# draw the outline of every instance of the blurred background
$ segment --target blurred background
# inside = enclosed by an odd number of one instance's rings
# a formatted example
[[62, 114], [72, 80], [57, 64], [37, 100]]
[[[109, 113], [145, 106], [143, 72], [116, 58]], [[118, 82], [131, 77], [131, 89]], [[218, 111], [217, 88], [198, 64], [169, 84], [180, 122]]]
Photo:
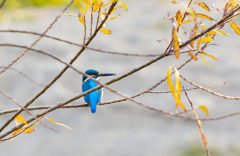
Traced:
[[[56, 125], [45, 119], [41, 120], [61, 132], [57, 133], [39, 124], [35, 127], [37, 132], [29, 134], [22, 134], [11, 141], [6, 141], [0, 145], [0, 156], [31, 155], [39, 156], [46, 155], [57, 155], [61, 156], [70, 155], [75, 156], [79, 155], [94, 156], [136, 156], [156, 155], [171, 156], [197, 156], [206, 155], [199, 130], [196, 122], [166, 116], [157, 112], [142, 107], [128, 101], [107, 105], [97, 107], [97, 112], [93, 115], [88, 108], [59, 109], [47, 115], [51, 119], [69, 126], [72, 130]], [[99, 33], [89, 46], [94, 48], [111, 51], [138, 54], [162, 54], [168, 45], [160, 44], [156, 40], [166, 39], [171, 40], [171, 23], [163, 19], [170, 12], [173, 16], [180, 7], [166, 0], [123, 0], [128, 7], [128, 11], [120, 10], [121, 15], [115, 20], [107, 22], [106, 28], [112, 31], [111, 35]], [[217, 35], [214, 41], [217, 45], [208, 47], [205, 51], [218, 59], [217, 61], [210, 58], [204, 57], [212, 69], [212, 72], [201, 59], [189, 63], [180, 72], [183, 76], [200, 85], [213, 86], [221, 86], [226, 82], [225, 86], [220, 90], [213, 90], [221, 94], [232, 96], [239, 96], [240, 57], [239, 48], [239, 37], [228, 24], [223, 30], [231, 36], [223, 36]], [[22, 30], [41, 33], [48, 27], [70, 0], [33, 0], [23, 1], [7, 0], [5, 5], [0, 11], [1, 30]], [[239, 115], [214, 121], [203, 121], [203, 131], [208, 139], [210, 154], [220, 156], [236, 156], [240, 155]], [[164, 78], [170, 65], [177, 67], [182, 64], [190, 57], [183, 53], [178, 61], [173, 57], [167, 57], [122, 80], [110, 85], [114, 89], [127, 96], [134, 95], [149, 88]], [[86, 50], [73, 64], [78, 70], [85, 71], [92, 68], [102, 72], [116, 73], [117, 77], [153, 59], [148, 57], [136, 57], [108, 54]], [[30, 51], [12, 66], [21, 71], [39, 83], [47, 84], [63, 69], [64, 65], [44, 55]], [[56, 83], [34, 102], [32, 106], [55, 105], [81, 93], [82, 76], [69, 69]], [[0, 76], [0, 88], [19, 102], [23, 106], [44, 88], [34, 84], [18, 73], [9, 69]], [[226, 100], [200, 90], [188, 91], [189, 96], [194, 106], [205, 105], [209, 110], [210, 117], [218, 117], [232, 113], [239, 112], [240, 106], [238, 100]], [[83, 36], [83, 25], [79, 22], [77, 17], [63, 15], [47, 34], [56, 37], [81, 44]], [[79, 51], [79, 47], [74, 46], [47, 38], [42, 38], [34, 48], [48, 52], [68, 62]], [[153, 94], [147, 93], [135, 99], [149, 106], [164, 110], [174, 112], [175, 108], [175, 101], [171, 94]], [[29, 46], [39, 37], [31, 34], [6, 33], [0, 32], [0, 43], [9, 43]], [[6, 66], [22, 53], [24, 49], [9, 47], [0, 47], [0, 66]], [[211, 12], [207, 12], [195, 4], [193, 6], [197, 12], [205, 13], [215, 19], [219, 19], [215, 10], [211, 7], [213, 3], [222, 11], [224, 1], [204, 1], [210, 6]], [[0, 94], [0, 111], [17, 108], [15, 104], [4, 96]], [[105, 89], [103, 102], [121, 98]], [[74, 2], [64, 14], [76, 14], [80, 12]], [[0, 115], [0, 125], [4, 124], [13, 114]], [[166, 81], [153, 91], [169, 91]], [[190, 106], [183, 94], [182, 101], [189, 110]], [[83, 97], [71, 104], [85, 104]], [[197, 110], [198, 115], [203, 118], [208, 118], [201, 110]], [[100, 80], [105, 83], [115, 77], [105, 77]], [[13, 121], [3, 133], [15, 126]], [[185, 88], [192, 88], [186, 82], [182, 81]], [[211, 22], [203, 20], [206, 26], [211, 26]], [[26, 119], [31, 118], [28, 114], [22, 113]], [[239, 16], [235, 22], [240, 25]], [[187, 5], [187, 1], [181, 0], [183, 4]], [[192, 26], [185, 26], [190, 30]], [[32, 111], [35, 115], [39, 111]], [[183, 35], [183, 41], [187, 40]]]

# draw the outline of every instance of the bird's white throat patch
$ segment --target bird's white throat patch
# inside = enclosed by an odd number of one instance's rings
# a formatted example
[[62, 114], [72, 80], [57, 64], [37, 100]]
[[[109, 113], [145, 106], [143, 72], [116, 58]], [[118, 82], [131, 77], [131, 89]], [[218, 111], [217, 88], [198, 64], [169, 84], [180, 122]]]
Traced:
[[[88, 81], [90, 78], [88, 78], [84, 80], [84, 82]], [[99, 77], [97, 77], [96, 80], [99, 80]]]

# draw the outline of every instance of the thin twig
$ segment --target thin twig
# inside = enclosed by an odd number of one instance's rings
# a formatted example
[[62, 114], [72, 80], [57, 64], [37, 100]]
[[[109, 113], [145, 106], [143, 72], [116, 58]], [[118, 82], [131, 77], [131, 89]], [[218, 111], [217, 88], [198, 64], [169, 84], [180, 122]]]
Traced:
[[[93, 48], [76, 43], [68, 41], [69, 40], [65, 40], [58, 38], [47, 35], [44, 35], [39, 33], [26, 31], [12, 30], [0, 30], [0, 32], [6, 32], [19, 33], [23, 33], [35, 35], [41, 35], [45, 37], [49, 38], [63, 42], [73, 45], [86, 48], [87, 49], [100, 52], [105, 53], [120, 55], [129, 56], [147, 57], [155, 57], [161, 55], [159, 54], [152, 54], [144, 55], [144, 54], [142, 55], [138, 54], [122, 53], [118, 52], [106, 51], [99, 49]], [[183, 53], [189, 52], [187, 51], [185, 52], [180, 52]]]
[[[155, 93], [159, 94], [164, 93], [171, 93], [171, 91], [150, 91], [146, 93]], [[223, 88], [226, 83], [224, 82], [223, 86], [219, 87], [213, 86], [205, 86], [203, 87], [207, 88], [219, 89]], [[198, 89], [200, 88], [196, 87], [194, 88], [184, 89], [187, 91], [189, 91]], [[180, 90], [183, 92], [185, 90]]]
[[86, 17], [83, 13], [84, 25], [84, 34], [83, 41], [83, 45], [85, 45], [86, 37], [86, 30], [87, 32], [86, 23]]
[[100, 17], [101, 6], [100, 8], [99, 6], [97, 19], [96, 26], [95, 30], [97, 30], [98, 25]]
[[0, 5], [0, 10], [2, 8], [6, 1], [7, 0], [3, 0], [1, 4]]
[[[37, 82], [31, 78], [27, 75], [25, 74], [21, 71], [15, 68], [11, 67], [8, 68], [11, 69], [17, 72], [22, 75], [29, 80], [34, 83], [40, 86], [45, 86], [47, 85], [43, 84]], [[7, 66], [0, 66], [0, 68], [7, 68]]]
[[91, 22], [90, 27], [90, 38], [92, 36], [92, 32], [93, 20], [93, 5], [92, 3], [91, 12], [91, 19], [90, 24]]
[[220, 94], [212, 91], [202, 86], [198, 85], [197, 84], [193, 82], [188, 80], [180, 74], [180, 77], [187, 82], [192, 85], [196, 87], [205, 91], [207, 91], [207, 92], [219, 97], [232, 100], [240, 100], [240, 97], [233, 97]]
[[189, 98], [185, 89], [184, 90], [184, 86], [183, 88], [184, 92], [190, 104], [193, 111], [193, 113], [195, 117], [196, 118], [200, 133], [202, 137], [203, 143], [206, 150], [208, 156], [210, 156], [210, 154], [207, 144], [207, 140], [202, 130], [202, 126], [201, 122], [198, 117], [197, 113], [195, 111], [192, 103]]
[[[146, 93], [155, 93], [159, 94], [166, 93], [171, 93], [171, 91], [150, 91]], [[185, 90], [187, 91], [189, 91], [199, 89], [196, 87], [195, 88], [191, 88]], [[183, 92], [184, 90], [180, 90]]]

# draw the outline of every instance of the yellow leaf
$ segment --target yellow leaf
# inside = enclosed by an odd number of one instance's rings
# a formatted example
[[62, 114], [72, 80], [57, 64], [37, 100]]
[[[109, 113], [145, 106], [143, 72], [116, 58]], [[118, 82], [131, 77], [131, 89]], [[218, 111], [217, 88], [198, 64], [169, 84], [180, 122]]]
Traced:
[[175, 93], [175, 89], [172, 83], [171, 76], [171, 72], [172, 66], [170, 66], [167, 73], [167, 82], [170, 90], [173, 96]]
[[177, 4], [178, 2], [175, 0], [172, 1], [173, 4]]
[[98, 10], [99, 8], [100, 7], [96, 6], [92, 9], [92, 12], [94, 12]]
[[[181, 93], [181, 85], [179, 73], [177, 69], [175, 67], [174, 69], [176, 78], [175, 76], [175, 84], [177, 95], [177, 99], [179, 99], [180, 103], [181, 101], [180, 102]], [[177, 109], [177, 105], [178, 107], [179, 103], [178, 101], [176, 104], [176, 111]]]
[[203, 143], [206, 147], [208, 145], [207, 140], [207, 139], [202, 131], [201, 132]]
[[213, 60], [217, 60], [218, 59], [213, 56], [208, 54], [203, 51], [201, 51], [201, 53], [209, 57], [215, 59]]
[[27, 123], [24, 118], [20, 115], [17, 115], [16, 119], [15, 120], [17, 126], [19, 123], [19, 121], [25, 124], [26, 126], [27, 124]]
[[[194, 41], [195, 43], [194, 39], [190, 44], [190, 47], [193, 48], [194, 46]], [[192, 37], [189, 38], [189, 39], [190, 40]]]
[[173, 46], [174, 48], [174, 53], [176, 58], [179, 59], [179, 43], [177, 33], [177, 31], [175, 27], [173, 27], [172, 30]]
[[113, 2], [109, 2], [107, 3], [102, 6], [101, 7], [101, 8], [106, 6], [112, 3]]
[[[200, 120], [197, 120], [197, 124], [198, 124], [199, 130], [201, 134], [203, 142], [203, 143], [206, 147], [208, 145], [207, 140], [207, 139], [204, 134], [202, 130], [202, 125]], [[195, 110], [193, 108], [193, 112], [196, 118], [197, 119], [198, 119], [198, 116]]]
[[98, 6], [99, 5], [98, 1], [100, 0], [92, 0], [92, 4], [95, 6]]
[[206, 114], [208, 116], [209, 116], [209, 112], [206, 106], [202, 105], [198, 106], [198, 107], [203, 110]]
[[210, 31], [207, 35], [207, 36], [211, 36], [216, 34], [216, 32], [214, 31]]
[[197, 52], [202, 59], [208, 67], [211, 71], [211, 69], [210, 66], [208, 64], [206, 60], [205, 62], [205, 60], [199, 52], [197, 50]]
[[189, 52], [189, 54], [193, 60], [197, 61], [199, 59], [191, 52]]
[[[170, 66], [168, 71], [167, 74], [167, 81], [168, 85], [173, 97], [174, 97], [177, 103], [176, 106], [177, 108], [177, 105], [181, 105], [179, 106], [188, 114], [184, 106], [180, 100], [180, 96], [179, 98], [178, 94], [181, 83], [178, 82], [180, 82], [179, 78], [179, 74], [176, 68], [174, 68], [171, 66]], [[175, 85], [179, 88], [178, 89], [177, 94], [174, 87], [172, 83], [171, 76], [171, 71], [172, 67], [175, 71], [176, 77], [176, 83], [179, 83]]]
[[127, 5], [122, 2], [122, 0], [119, 0], [121, 7], [127, 11]]
[[175, 67], [174, 69], [176, 77], [175, 79], [176, 83], [175, 81], [176, 86], [176, 90], [178, 99], [180, 100], [181, 94], [181, 85], [179, 73], [177, 69]]
[[195, 20], [186, 20], [181, 24], [185, 24], [193, 21]]
[[110, 15], [118, 9], [122, 7], [120, 6], [115, 8], [111, 11]]
[[222, 30], [218, 29], [213, 29], [215, 32], [223, 36], [228, 36], [231, 35], [227, 33], [223, 33]]
[[197, 23], [195, 23], [192, 33], [195, 34], [197, 31], [199, 27], [199, 24]]
[[205, 30], [206, 28], [205, 24], [200, 24], [200, 27], [204, 28], [202, 29]]
[[231, 26], [238, 35], [240, 35], [240, 30], [238, 26], [234, 21], [231, 25]]
[[179, 106], [186, 112], [187, 115], [188, 113], [182, 102], [176, 97], [176, 93], [174, 96], [174, 97]]
[[66, 16], [76, 16], [77, 17], [79, 15], [71, 14], [66, 14]]
[[215, 20], [214, 19], [208, 16], [203, 14], [197, 13], [197, 17], [203, 18], [213, 21], [211, 20]]
[[107, 34], [111, 34], [112, 32], [108, 29], [101, 29], [100, 32]]
[[[36, 132], [36, 130], [30, 127], [28, 128], [22, 132], [26, 133], [29, 133]], [[24, 128], [24, 127], [23, 126], [23, 128]]]
[[122, 8], [126, 10], [127, 12], [128, 10], [128, 9], [126, 4], [122, 4], [122, 6], [121, 4]]
[[229, 8], [233, 5], [234, 1], [235, 0], [231, 0], [226, 4], [228, 4], [227, 6], [227, 10]]
[[179, 27], [182, 21], [181, 9], [180, 8], [176, 14], [176, 20], [178, 24]]
[[83, 15], [84, 13], [84, 11], [82, 7], [78, 1], [79, 0], [75, 0], [76, 5], [77, 5], [80, 10]]
[[117, 16], [114, 16], [108, 19], [109, 20], [113, 20], [117, 19], [120, 15], [119, 13]]
[[209, 7], [207, 6], [208, 5], [203, 2], [199, 2], [195, 1], [193, 2], [199, 5], [203, 8], [208, 11], [210, 11]]
[[213, 41], [213, 38], [209, 37], [205, 37], [201, 39], [198, 44], [199, 44], [203, 42], [205, 43]]
[[22, 127], [20, 128], [15, 131], [14, 132], [11, 136], [13, 136], [20, 132], [22, 129]]
[[188, 10], [188, 13], [189, 11], [192, 16], [194, 20], [196, 18], [196, 14], [194, 9], [191, 7], [190, 7], [186, 10]]
[[43, 117], [54, 123], [55, 124], [63, 126], [71, 130], [71, 128], [61, 123], [57, 122], [56, 122], [53, 120], [45, 116]]
[[79, 19], [79, 20], [84, 26], [84, 18], [81, 16]]

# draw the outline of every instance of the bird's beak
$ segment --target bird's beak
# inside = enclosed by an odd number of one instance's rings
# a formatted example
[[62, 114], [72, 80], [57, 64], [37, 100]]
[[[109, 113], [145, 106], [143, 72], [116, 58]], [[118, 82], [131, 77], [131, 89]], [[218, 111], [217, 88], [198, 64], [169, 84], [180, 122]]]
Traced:
[[117, 74], [111, 73], [99, 73], [98, 76], [110, 76], [115, 75]]

